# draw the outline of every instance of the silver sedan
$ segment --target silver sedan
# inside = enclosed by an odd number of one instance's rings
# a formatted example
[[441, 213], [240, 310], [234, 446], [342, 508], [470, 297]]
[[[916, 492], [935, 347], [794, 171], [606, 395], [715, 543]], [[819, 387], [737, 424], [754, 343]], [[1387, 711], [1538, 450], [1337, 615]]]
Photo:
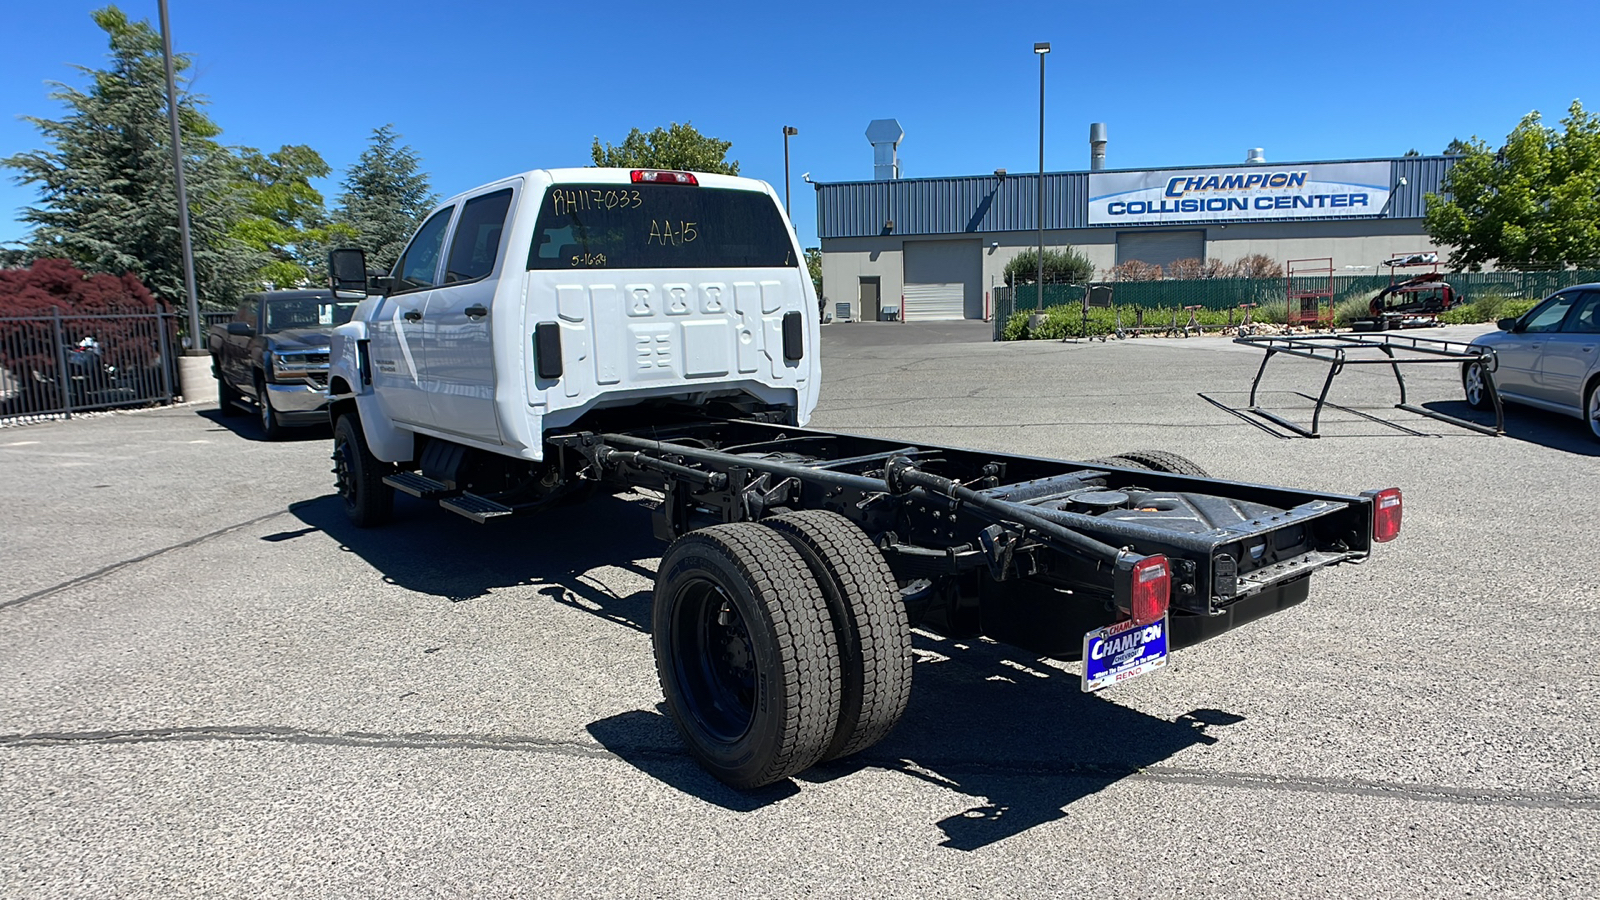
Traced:
[[[1521, 317], [1500, 319], [1497, 331], [1474, 340], [1473, 345], [1492, 348], [1497, 362], [1493, 378], [1502, 399], [1584, 419], [1595, 439], [1600, 441], [1600, 284], [1586, 284], [1568, 288], [1550, 296]], [[1467, 402], [1475, 408], [1484, 409], [1493, 404], [1477, 363], [1463, 366], [1463, 383]]]

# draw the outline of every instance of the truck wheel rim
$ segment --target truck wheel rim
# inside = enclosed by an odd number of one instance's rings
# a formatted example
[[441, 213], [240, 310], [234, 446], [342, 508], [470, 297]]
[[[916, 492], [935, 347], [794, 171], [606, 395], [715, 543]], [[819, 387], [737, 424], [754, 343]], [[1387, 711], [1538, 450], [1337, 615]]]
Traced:
[[352, 449], [350, 443], [344, 439], [337, 442], [333, 458], [335, 465], [334, 473], [336, 477], [336, 491], [348, 507], [354, 507], [356, 500], [354, 493], [354, 480], [352, 476], [352, 467], [351, 458]]
[[694, 579], [679, 588], [671, 635], [678, 681], [690, 715], [702, 731], [715, 740], [726, 743], [737, 742], [750, 728], [755, 704], [756, 671], [753, 647], [742, 614], [721, 587], [705, 579]]

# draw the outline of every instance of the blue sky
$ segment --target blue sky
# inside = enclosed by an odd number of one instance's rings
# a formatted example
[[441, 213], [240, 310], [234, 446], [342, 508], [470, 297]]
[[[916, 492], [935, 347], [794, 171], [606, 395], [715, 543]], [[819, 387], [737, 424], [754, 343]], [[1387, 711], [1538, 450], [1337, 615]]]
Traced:
[[[1032, 171], [1038, 166], [1038, 63], [1031, 44], [1047, 40], [1046, 169], [1086, 169], [1088, 123], [1108, 122], [1111, 168], [1240, 163], [1249, 147], [1263, 147], [1270, 162], [1438, 153], [1453, 137], [1477, 135], [1497, 144], [1525, 112], [1537, 109], [1555, 124], [1574, 98], [1600, 110], [1600, 72], [1587, 49], [1600, 29], [1600, 3], [1457, 3], [1428, 6], [1351, 2], [1335, 4], [1027, 3], [815, 3], [807, 5], [545, 4], [501, 0], [235, 3], [169, 0], [175, 47], [195, 58], [195, 84], [228, 143], [274, 149], [283, 144], [310, 144], [335, 168], [323, 190], [332, 206], [342, 173], [361, 153], [373, 128], [391, 122], [418, 154], [441, 196], [528, 168], [588, 164], [593, 137], [618, 144], [629, 130], [684, 122], [731, 143], [742, 173], [783, 187], [783, 125], [800, 129], [790, 144], [795, 219], [805, 246], [815, 244], [814, 198], [801, 173], [822, 181], [864, 180], [872, 176], [872, 153], [863, 133], [870, 119], [896, 117], [907, 132], [900, 151], [905, 177]], [[88, 15], [102, 2], [5, 0], [2, 9], [9, 36], [0, 69], [0, 156], [44, 146], [36, 129], [17, 116], [59, 117], [46, 81], [83, 82], [71, 64], [102, 66], [107, 45]], [[15, 212], [36, 197], [0, 171], [0, 243], [26, 234]], [[129, 16], [158, 22], [156, 0], [120, 3]]]

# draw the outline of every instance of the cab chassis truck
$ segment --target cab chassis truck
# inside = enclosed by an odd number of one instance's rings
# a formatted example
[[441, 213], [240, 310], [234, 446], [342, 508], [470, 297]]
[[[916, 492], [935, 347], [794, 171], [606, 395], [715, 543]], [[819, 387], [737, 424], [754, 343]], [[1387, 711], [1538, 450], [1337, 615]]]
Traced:
[[912, 674], [912, 626], [954, 637], [984, 635], [1046, 657], [1083, 660], [1085, 690], [1160, 669], [1168, 653], [1304, 601], [1316, 569], [1361, 559], [1400, 532], [1401, 493], [1395, 488], [1349, 496], [1218, 480], [1177, 454], [1146, 450], [1075, 462], [805, 429], [819, 382], [817, 300], [792, 231], [770, 186], [746, 178], [654, 170], [560, 169], [529, 172], [452, 197], [427, 218], [389, 275], [370, 280], [361, 250], [334, 250], [329, 265], [335, 291], [363, 298], [352, 321], [334, 331], [330, 383], [336, 486], [351, 521], [366, 528], [388, 522], [397, 490], [483, 523], [554, 509], [600, 490], [649, 492], [655, 536], [669, 543], [657, 573], [651, 624], [657, 671], [670, 716], [691, 756], [734, 788], [752, 789], [868, 748], [887, 736], [907, 707]]

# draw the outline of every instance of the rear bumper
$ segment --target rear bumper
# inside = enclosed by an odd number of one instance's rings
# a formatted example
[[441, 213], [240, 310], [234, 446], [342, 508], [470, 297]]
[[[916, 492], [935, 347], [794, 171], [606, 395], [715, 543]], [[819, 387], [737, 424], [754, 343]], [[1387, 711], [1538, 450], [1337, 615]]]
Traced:
[[1232, 603], [1214, 615], [1187, 615], [1174, 612], [1169, 620], [1171, 647], [1177, 649], [1194, 645], [1251, 622], [1302, 603], [1309, 596], [1310, 576], [1306, 575], [1293, 580], [1272, 585]]

